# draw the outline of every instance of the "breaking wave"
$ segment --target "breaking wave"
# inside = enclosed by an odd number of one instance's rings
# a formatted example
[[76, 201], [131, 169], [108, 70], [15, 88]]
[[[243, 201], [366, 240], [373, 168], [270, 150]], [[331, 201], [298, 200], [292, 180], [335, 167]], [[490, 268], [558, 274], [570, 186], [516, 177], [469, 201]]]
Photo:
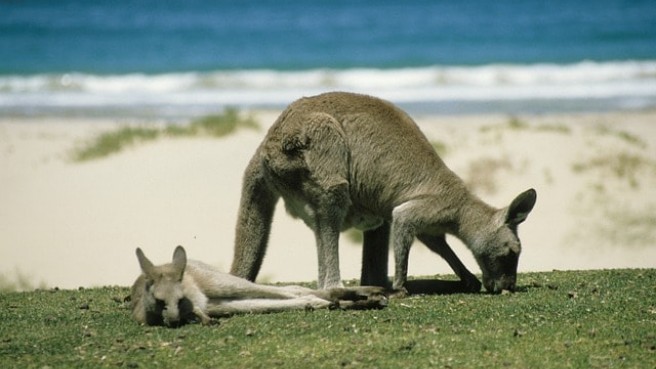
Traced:
[[13, 112], [54, 108], [130, 108], [151, 107], [164, 109], [207, 108], [231, 105], [245, 107], [281, 107], [300, 97], [333, 90], [351, 91], [372, 94], [400, 103], [443, 103], [451, 101], [471, 102], [564, 100], [573, 99], [615, 101], [621, 108], [646, 108], [656, 106], [656, 61], [635, 61], [595, 62], [587, 61], [568, 65], [548, 64], [518, 65], [448, 66], [390, 69], [322, 69], [295, 71], [243, 70], [154, 74], [101, 75], [78, 73], [0, 76], [0, 109]]

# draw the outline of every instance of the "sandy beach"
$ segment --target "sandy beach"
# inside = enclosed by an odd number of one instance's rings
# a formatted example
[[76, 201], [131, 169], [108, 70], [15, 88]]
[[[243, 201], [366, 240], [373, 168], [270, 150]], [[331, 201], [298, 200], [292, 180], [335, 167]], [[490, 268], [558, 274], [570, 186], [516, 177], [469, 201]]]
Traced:
[[[226, 138], [168, 138], [137, 145], [109, 157], [80, 163], [71, 160], [71, 151], [103, 132], [131, 122], [104, 118], [0, 118], [0, 276], [9, 281], [25, 277], [35, 286], [71, 288], [105, 285], [130, 285], [140, 271], [133, 251], [140, 246], [154, 262], [168, 261], [176, 244], [185, 245], [188, 255], [228, 270], [232, 259], [232, 250], [242, 171], [279, 111], [252, 112], [262, 128], [258, 131], [244, 129]], [[656, 268], [656, 111], [508, 117], [503, 115], [469, 116], [415, 116], [417, 123], [442, 153], [446, 164], [463, 178], [480, 197], [499, 208], [508, 205], [515, 195], [531, 187], [538, 191], [537, 207], [518, 231], [524, 247], [520, 262], [520, 271], [615, 268]], [[303, 223], [289, 217], [279, 203], [273, 227], [270, 246], [259, 278], [268, 281], [308, 281], [316, 278], [316, 256], [313, 235]], [[417, 243], [410, 257], [410, 275], [429, 275], [451, 272], [445, 262]], [[346, 279], [359, 277], [361, 248], [343, 235], [340, 250], [342, 276]], [[469, 251], [454, 239], [451, 243], [471, 271], [480, 272]]]

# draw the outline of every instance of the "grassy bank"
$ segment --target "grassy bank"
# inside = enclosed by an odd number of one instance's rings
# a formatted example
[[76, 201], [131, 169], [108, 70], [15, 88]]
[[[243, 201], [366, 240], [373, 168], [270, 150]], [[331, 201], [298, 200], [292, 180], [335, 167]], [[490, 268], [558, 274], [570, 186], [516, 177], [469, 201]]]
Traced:
[[417, 296], [392, 301], [387, 309], [376, 311], [319, 311], [240, 316], [222, 320], [220, 325], [207, 327], [195, 325], [174, 329], [139, 326], [130, 320], [129, 311], [122, 300], [129, 289], [115, 287], [75, 290], [54, 290], [0, 294], [0, 368], [82, 367], [173, 368], [189, 367], [210, 368], [403, 368], [655, 368], [656, 361], [656, 269], [531, 273], [520, 275], [518, 293], [504, 295], [464, 294]]

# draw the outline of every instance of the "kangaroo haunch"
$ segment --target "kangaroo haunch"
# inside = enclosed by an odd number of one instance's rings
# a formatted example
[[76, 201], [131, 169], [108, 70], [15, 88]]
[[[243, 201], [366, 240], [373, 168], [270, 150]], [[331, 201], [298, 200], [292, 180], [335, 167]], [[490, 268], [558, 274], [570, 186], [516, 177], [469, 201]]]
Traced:
[[481, 283], [465, 267], [446, 242], [444, 234], [451, 234], [461, 239], [472, 252], [482, 271], [484, 288], [492, 292], [515, 289], [518, 259], [521, 249], [516, 227], [527, 218], [536, 201], [536, 192], [532, 189], [520, 194], [507, 208], [497, 209], [486, 204], [468, 190], [462, 180], [447, 167], [411, 118], [391, 103], [370, 96], [337, 92], [296, 100], [284, 111], [270, 129], [245, 170], [236, 234], [232, 274], [252, 280], [257, 277], [265, 252], [276, 202], [281, 196], [290, 214], [303, 220], [315, 233], [318, 256], [318, 287], [325, 288], [341, 286], [338, 252], [339, 232], [354, 226], [364, 231], [361, 285], [388, 286], [387, 267], [390, 244], [395, 258], [394, 289], [402, 290], [407, 277], [409, 251], [415, 237], [443, 257], [471, 291], [480, 291]]

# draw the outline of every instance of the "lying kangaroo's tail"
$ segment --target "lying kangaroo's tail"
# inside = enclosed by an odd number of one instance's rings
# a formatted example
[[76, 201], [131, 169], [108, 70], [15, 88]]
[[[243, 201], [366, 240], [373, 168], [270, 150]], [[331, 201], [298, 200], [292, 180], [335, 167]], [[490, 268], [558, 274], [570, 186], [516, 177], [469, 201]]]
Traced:
[[266, 250], [273, 216], [278, 196], [268, 185], [265, 181], [261, 158], [258, 151], [251, 160], [244, 174], [241, 199], [237, 223], [234, 250], [234, 255], [230, 274], [253, 281], [258, 275]]

